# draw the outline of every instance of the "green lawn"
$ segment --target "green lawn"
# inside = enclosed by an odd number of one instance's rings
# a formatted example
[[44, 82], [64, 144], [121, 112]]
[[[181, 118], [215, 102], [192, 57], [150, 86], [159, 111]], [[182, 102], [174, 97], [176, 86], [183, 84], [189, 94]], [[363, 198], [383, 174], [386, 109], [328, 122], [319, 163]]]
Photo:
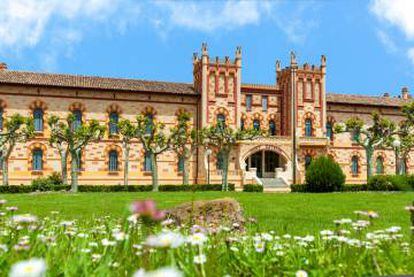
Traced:
[[272, 229], [280, 233], [288, 232], [294, 234], [300, 234], [313, 233], [325, 228], [333, 228], [332, 220], [347, 217], [355, 218], [353, 211], [358, 210], [373, 210], [379, 213], [380, 217], [376, 224], [377, 228], [395, 225], [402, 226], [408, 233], [409, 219], [408, 212], [404, 211], [404, 207], [411, 203], [414, 199], [414, 193], [410, 192], [386, 193], [369, 192], [359, 193], [304, 194], [277, 194], [204, 192], [193, 193], [189, 192], [172, 192], [152, 193], [148, 192], [136, 193], [98, 193], [64, 194], [60, 193], [38, 194], [10, 194], [0, 195], [0, 199], [3, 198], [9, 201], [8, 205], [14, 205], [19, 207], [19, 213], [29, 213], [44, 217], [51, 211], [60, 211], [62, 216], [68, 219], [77, 218], [81, 220], [87, 220], [93, 217], [105, 215], [120, 216], [128, 214], [128, 204], [137, 199], [155, 199], [161, 208], [167, 208], [183, 202], [199, 199], [212, 199], [226, 197], [236, 198], [242, 205], [247, 216], [254, 216], [258, 221], [260, 229], [268, 230]]

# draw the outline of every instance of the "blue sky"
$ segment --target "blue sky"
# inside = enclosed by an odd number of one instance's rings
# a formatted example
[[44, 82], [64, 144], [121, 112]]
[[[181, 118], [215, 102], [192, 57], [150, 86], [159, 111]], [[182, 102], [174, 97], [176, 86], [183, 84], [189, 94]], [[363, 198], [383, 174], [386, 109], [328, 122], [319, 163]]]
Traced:
[[282, 59], [282, 66], [287, 64], [290, 50], [295, 50], [300, 63], [306, 62], [319, 64], [320, 54], [326, 54], [328, 61], [327, 90], [331, 92], [378, 95], [387, 92], [397, 95], [402, 86], [414, 86], [414, 0], [381, 0], [363, 1], [359, 0], [327, 1], [224, 1], [178, 2], [158, 1], [154, 2], [122, 0], [0, 0], [0, 61], [6, 62], [10, 69], [135, 78], [157, 80], [192, 82], [192, 53], [199, 51], [202, 42], [208, 42], [210, 56], [234, 56], [235, 47], [241, 44], [243, 52], [243, 83], [275, 83], [275, 59]]

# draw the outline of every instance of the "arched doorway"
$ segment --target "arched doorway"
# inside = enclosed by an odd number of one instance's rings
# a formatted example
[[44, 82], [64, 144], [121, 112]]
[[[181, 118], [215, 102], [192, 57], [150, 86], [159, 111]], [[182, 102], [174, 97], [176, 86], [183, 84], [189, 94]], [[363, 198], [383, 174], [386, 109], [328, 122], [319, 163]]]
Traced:
[[260, 150], [250, 155], [245, 159], [246, 171], [249, 171], [250, 168], [256, 168], [256, 173], [257, 177], [262, 178], [274, 178], [276, 173], [276, 168], [281, 168], [285, 171], [286, 161], [279, 153], [273, 151], [267, 150]]

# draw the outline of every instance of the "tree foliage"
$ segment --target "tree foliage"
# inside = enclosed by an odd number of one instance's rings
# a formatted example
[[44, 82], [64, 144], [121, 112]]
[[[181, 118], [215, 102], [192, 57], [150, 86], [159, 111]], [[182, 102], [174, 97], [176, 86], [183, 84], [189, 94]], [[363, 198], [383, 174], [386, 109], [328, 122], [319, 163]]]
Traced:
[[152, 117], [144, 114], [139, 114], [136, 118], [137, 123], [135, 137], [140, 141], [147, 156], [151, 161], [151, 170], [153, 191], [158, 191], [159, 182], [158, 181], [158, 156], [162, 153], [168, 150], [170, 146], [170, 139], [167, 135], [165, 131], [165, 124], [156, 120]]
[[385, 145], [387, 138], [392, 135], [395, 131], [395, 124], [387, 118], [382, 117], [377, 113], [372, 113], [371, 118], [372, 123], [369, 126], [365, 125], [364, 121], [357, 117], [352, 117], [347, 120], [344, 124], [335, 124], [335, 133], [348, 132], [353, 136], [354, 141], [359, 145], [364, 148], [366, 156], [367, 172], [367, 179], [372, 175], [372, 157], [375, 149], [381, 146]]
[[340, 191], [343, 186], [345, 182], [345, 177], [346, 177], [338, 163], [328, 157], [324, 156], [320, 156], [313, 161], [311, 163], [306, 171], [306, 181], [305, 187], [307, 192], [327, 192]]
[[[90, 142], [100, 140], [105, 133], [106, 127], [99, 124], [98, 120], [91, 120], [86, 124], [81, 124], [80, 126], [74, 127], [75, 116], [71, 114], [67, 117], [65, 121], [56, 116], [51, 116], [48, 121], [51, 130], [50, 141], [51, 146], [55, 147], [59, 150], [61, 157], [61, 163], [66, 165], [67, 161], [67, 153], [69, 153], [71, 157], [71, 192], [77, 192], [78, 184], [78, 173], [80, 165], [80, 159], [81, 152]], [[68, 170], [62, 164], [62, 177], [65, 173], [63, 172]]]
[[217, 125], [208, 127], [202, 130], [203, 144], [207, 146], [216, 150], [216, 152], [221, 154], [223, 159], [222, 178], [222, 191], [228, 191], [228, 168], [230, 155], [231, 151], [236, 144], [240, 141], [245, 140], [252, 140], [262, 136], [262, 131], [251, 128], [253, 129], [246, 129], [242, 130], [238, 129], [234, 129], [228, 126], [224, 122], [219, 121]]
[[4, 120], [3, 124], [4, 126], [0, 133], [0, 158], [2, 162], [2, 169], [3, 185], [9, 185], [8, 174], [8, 164], [10, 156], [16, 144], [20, 142], [24, 142], [34, 137], [34, 127], [33, 118], [29, 117], [25, 117], [21, 115], [16, 113], [9, 118]]

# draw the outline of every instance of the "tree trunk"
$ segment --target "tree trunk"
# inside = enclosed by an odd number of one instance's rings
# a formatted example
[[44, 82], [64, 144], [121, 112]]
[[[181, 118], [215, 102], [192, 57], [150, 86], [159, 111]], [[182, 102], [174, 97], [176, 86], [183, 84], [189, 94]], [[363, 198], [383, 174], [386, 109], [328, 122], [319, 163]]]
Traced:
[[371, 161], [372, 163], [373, 150], [371, 149], [366, 149], [366, 154], [367, 170], [366, 168], [367, 172], [367, 181], [372, 175], [372, 165]]
[[158, 191], [158, 185], [159, 187], [158, 180], [158, 174], [157, 159], [157, 155], [154, 155], [152, 152], [151, 154], [151, 163], [152, 183], [153, 191], [156, 192]]
[[77, 192], [78, 190], [78, 159], [77, 152], [75, 151], [71, 151], [71, 191], [73, 192]]
[[189, 157], [186, 155], [184, 155], [184, 159], [183, 172], [183, 185], [188, 185], [189, 183]]
[[3, 157], [2, 171], [3, 185], [5, 185], [5, 186], [9, 185], [8, 176], [8, 159], [6, 156], [4, 159]]
[[228, 191], [228, 175], [229, 157], [229, 151], [225, 150], [224, 149], [222, 153], [223, 157], [223, 162], [222, 179], [222, 191]]
[[67, 171], [67, 152], [65, 151], [61, 151], [61, 169], [62, 181], [64, 185], [66, 185], [68, 184]]
[[123, 143], [124, 147], [124, 186], [128, 186], [128, 182], [129, 166], [129, 150], [130, 150], [128, 145], [125, 142]]
[[396, 150], [394, 154], [395, 154], [395, 173], [396, 175], [400, 175], [400, 160], [398, 151]]

